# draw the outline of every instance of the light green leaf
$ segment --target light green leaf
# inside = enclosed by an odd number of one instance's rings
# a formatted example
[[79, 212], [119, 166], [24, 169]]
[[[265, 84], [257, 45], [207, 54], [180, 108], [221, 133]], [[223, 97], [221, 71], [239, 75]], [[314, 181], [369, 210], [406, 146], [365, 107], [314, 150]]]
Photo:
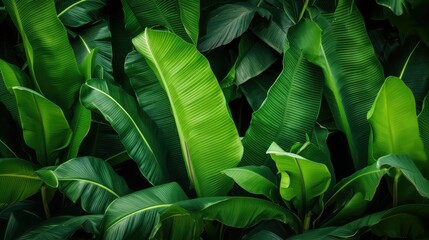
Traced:
[[276, 176], [273, 173], [268, 167], [264, 166], [246, 166], [242, 167], [227, 169], [221, 172], [225, 174], [230, 177], [241, 187], [248, 192], [254, 194], [261, 194], [269, 199], [274, 202], [280, 203], [281, 201], [280, 197], [278, 193], [279, 189]]
[[104, 239], [125, 239], [129, 238], [142, 239], [147, 239], [153, 227], [158, 214], [179, 201], [187, 199], [187, 197], [183, 191], [177, 183], [170, 183], [138, 191], [117, 199], [111, 203], [105, 213], [103, 221], [104, 231]]
[[419, 115], [418, 116], [418, 120], [419, 130], [420, 136], [424, 144], [424, 145], [426, 156], [429, 156], [429, 98], [429, 94], [427, 94], [424, 100], [423, 104], [423, 108]]
[[69, 198], [76, 203], [79, 199], [83, 210], [90, 213], [104, 213], [108, 205], [114, 200], [130, 192], [130, 190], [122, 177], [116, 174], [110, 166], [102, 160], [94, 157], [82, 157], [72, 159], [62, 164], [55, 169], [54, 173], [58, 180], [59, 184], [59, 189]]
[[185, 189], [189, 187], [189, 182], [181, 150], [180, 142], [175, 122], [174, 117], [171, 111], [171, 106], [167, 95], [157, 78], [142, 55], [136, 51], [128, 53], [125, 63], [125, 71], [135, 92], [140, 108], [152, 119], [158, 128], [160, 133], [157, 137], [160, 142], [169, 143], [164, 147], [168, 150], [167, 158], [169, 174]]
[[56, 10], [57, 8], [58, 17], [64, 25], [71, 27], [80, 27], [86, 24], [99, 20], [103, 12], [102, 12], [109, 2], [106, 0], [55, 0]]
[[414, 98], [411, 91], [402, 80], [396, 77], [388, 77], [382, 86], [367, 116], [368, 120], [371, 125], [372, 136], [371, 143], [372, 149], [369, 149], [371, 156], [375, 159], [390, 154], [408, 154], [421, 165], [426, 165], [427, 159], [423, 143], [419, 135], [419, 128], [416, 113], [416, 107]]
[[66, 30], [65, 28], [57, 17], [54, 1], [46, 0], [36, 1], [27, 1], [5, 0], [4, 3], [7, 10], [21, 35], [23, 41], [30, 73], [37, 90], [41, 92], [44, 96], [59, 106], [65, 111], [70, 110], [78, 95], [79, 88], [83, 81], [83, 79], [79, 71], [75, 57], [69, 43]]
[[120, 136], [121, 141], [131, 158], [138, 164], [140, 171], [151, 184], [156, 185], [167, 181], [167, 176], [165, 166], [165, 152], [160, 148], [159, 143], [156, 138], [156, 128], [154, 124], [146, 114], [139, 110], [135, 99], [119, 87], [113, 85], [104, 80], [98, 79], [90, 79], [81, 87], [81, 101], [83, 105], [89, 109], [99, 111], [111, 125]]
[[270, 163], [270, 158], [265, 153], [273, 141], [288, 150], [295, 142], [304, 142], [307, 134], [312, 132], [315, 123], [318, 115], [322, 97], [323, 85], [323, 78], [322, 73], [319, 68], [310, 63], [306, 60], [305, 45], [318, 45], [312, 40], [318, 40], [314, 36], [320, 33], [320, 29], [315, 24], [308, 21], [302, 21], [297, 25], [289, 30], [289, 49], [285, 52], [283, 62], [283, 69], [279, 76], [268, 92], [267, 97], [261, 107], [253, 113], [250, 125], [244, 137], [243, 144], [245, 149], [243, 159], [239, 165], [260, 165]]
[[31, 228], [16, 239], [23, 240], [47, 240], [64, 239], [68, 239], [72, 237], [75, 232], [81, 229], [88, 233], [92, 233], [93, 237], [99, 235], [98, 231], [98, 227], [100, 224], [102, 219], [102, 215], [94, 215], [72, 216], [63, 216], [54, 217], [47, 220]]
[[366, 114], [369, 110], [383, 81], [383, 70], [375, 55], [365, 27], [364, 22], [356, 6], [352, 4], [352, 0], [343, 0], [339, 2], [334, 13], [324, 14], [320, 14], [314, 19], [322, 30], [319, 36], [312, 36], [318, 39], [312, 41], [320, 43], [317, 45], [308, 44], [306, 50], [309, 56], [310, 61], [320, 66], [323, 70], [325, 77], [325, 89], [324, 93], [338, 128], [345, 133], [355, 168], [359, 169], [363, 167], [367, 164], [369, 131], [370, 129], [366, 119]]
[[61, 108], [35, 91], [22, 87], [14, 87], [13, 89], [17, 102], [25, 143], [30, 147], [36, 151], [37, 160], [42, 166], [55, 165], [58, 161], [59, 151], [65, 148], [69, 145], [72, 134], [72, 132]]
[[248, 2], [238, 2], [233, 4], [226, 4], [221, 6], [212, 12], [211, 15], [212, 17], [209, 19], [206, 34], [200, 39], [198, 47], [200, 51], [204, 52], [218, 47], [229, 43], [236, 38], [240, 36], [248, 29], [251, 22], [255, 14], [256, 8]]
[[38, 192], [42, 184], [42, 182], [35, 172], [36, 166], [32, 163], [28, 161], [16, 158], [0, 158], [0, 190], [2, 194], [0, 194], [0, 209], [4, 208], [9, 205], [18, 201], [25, 199], [30, 196]]
[[381, 169], [386, 168], [386, 166], [393, 167], [401, 171], [404, 176], [411, 182], [421, 196], [429, 198], [429, 181], [424, 177], [419, 169], [409, 155], [394, 155], [390, 155], [384, 156], [378, 159], [377, 163], [377, 167]]
[[331, 179], [330, 173], [326, 165], [306, 159], [296, 154], [285, 152], [274, 142], [270, 147], [267, 152], [275, 162], [278, 170], [282, 177], [280, 185], [280, 193], [285, 201], [292, 201], [298, 212], [302, 215], [306, 214], [312, 208], [311, 204], [313, 199], [323, 194], [329, 187]]
[[193, 0], [189, 1], [177, 0], [158, 0], [160, 1], [142, 0], [137, 1], [129, 0], [121, 0], [125, 15], [125, 27], [130, 33], [131, 37], [135, 37], [142, 32], [146, 28], [161, 26], [165, 27], [183, 39], [187, 41], [197, 42], [198, 38], [199, 3], [199, 1]]
[[212, 71], [208, 62], [195, 47], [169, 32], [146, 29], [144, 33], [133, 39], [133, 43], [138, 51], [143, 54], [166, 92], [169, 100], [178, 131], [184, 160], [191, 183], [199, 196], [212, 196], [226, 194], [232, 186], [233, 181], [219, 172], [236, 166], [242, 157], [243, 149], [236, 128], [227, 110], [224, 96]]

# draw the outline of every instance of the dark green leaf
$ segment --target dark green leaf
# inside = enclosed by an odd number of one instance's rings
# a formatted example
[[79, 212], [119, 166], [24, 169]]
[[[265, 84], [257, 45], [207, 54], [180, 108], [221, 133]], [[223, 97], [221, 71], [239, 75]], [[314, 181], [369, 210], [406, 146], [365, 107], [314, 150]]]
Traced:
[[108, 1], [104, 0], [55, 0], [56, 8], [58, 13], [58, 17], [64, 25], [71, 27], [79, 27], [84, 25], [95, 21], [99, 19], [102, 14], [102, 10], [107, 6]]

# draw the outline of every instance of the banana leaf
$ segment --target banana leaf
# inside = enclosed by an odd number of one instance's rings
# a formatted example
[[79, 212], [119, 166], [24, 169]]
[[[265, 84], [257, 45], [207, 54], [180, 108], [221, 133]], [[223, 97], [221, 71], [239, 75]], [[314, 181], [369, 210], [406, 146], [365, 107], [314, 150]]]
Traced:
[[36, 151], [37, 160], [42, 166], [55, 165], [58, 163], [59, 152], [68, 146], [71, 140], [72, 132], [61, 108], [35, 91], [22, 87], [14, 87], [13, 89], [17, 102], [25, 143], [30, 147]]
[[36, 1], [38, 2], [30, 1], [5, 0], [4, 3], [7, 10], [20, 33], [23, 41], [30, 73], [37, 91], [66, 111], [70, 109], [78, 96], [79, 87], [83, 83], [83, 79], [79, 71], [77, 63], [68, 39], [66, 29], [57, 17], [54, 1], [46, 0]]
[[369, 122], [371, 126], [370, 155], [375, 159], [390, 154], [409, 154], [417, 162], [422, 166], [427, 165], [427, 159], [423, 143], [419, 135], [419, 128], [416, 113], [416, 107], [414, 97], [411, 91], [402, 80], [396, 77], [388, 77], [382, 86], [367, 116]]
[[17, 239], [19, 235], [26, 231], [31, 227], [37, 224], [42, 221], [43, 221], [41, 217], [34, 213], [30, 211], [24, 210], [20, 210], [12, 212], [8, 220], [6, 229], [4, 235], [4, 240], [10, 240]]
[[119, 197], [127, 194], [131, 191], [122, 177], [116, 174], [112, 168], [104, 161], [100, 159], [92, 157], [81, 157], [72, 159], [58, 166], [53, 172], [59, 184], [57, 187], [69, 198], [74, 202], [80, 201], [83, 210], [89, 213], [103, 213], [111, 202]]
[[102, 15], [103, 15], [103, 11], [108, 4], [108, 0], [55, 0], [55, 5], [57, 10], [58, 16], [62, 23], [67, 26], [77, 28], [89, 23], [99, 20]]
[[179, 138], [175, 122], [174, 117], [171, 111], [171, 106], [167, 95], [160, 83], [142, 55], [136, 51], [128, 53], [125, 63], [125, 71], [130, 81], [132, 87], [135, 92], [140, 108], [147, 113], [159, 129], [160, 133], [157, 137], [160, 142], [165, 142], [167, 151], [167, 167], [172, 177], [176, 181], [185, 189], [189, 186], [189, 181], [186, 172], [181, 150]]
[[374, 51], [366, 31], [364, 22], [356, 6], [349, 0], [340, 0], [334, 13], [319, 14], [314, 18], [321, 30], [318, 36], [314, 36], [316, 45], [309, 45], [308, 52], [309, 60], [322, 68], [325, 76], [325, 89], [324, 93], [338, 128], [345, 133], [354, 165], [355, 169], [359, 169], [367, 165], [369, 132], [370, 128], [366, 120], [366, 114], [370, 108], [384, 79], [383, 70], [375, 55]]
[[408, 0], [376, 0], [377, 4], [378, 4], [387, 8], [391, 10], [395, 15], [399, 16], [403, 14], [405, 8], [406, 11], [407, 5]]
[[308, 21], [301, 21], [300, 23], [289, 30], [289, 46], [284, 55], [283, 64], [283, 69], [279, 76], [268, 92], [266, 99], [260, 108], [252, 114], [250, 125], [243, 139], [244, 150], [244, 155], [240, 165], [265, 165], [270, 162], [270, 158], [265, 153], [273, 141], [280, 145], [283, 149], [289, 149], [295, 142], [304, 142], [306, 139], [306, 134], [310, 134], [313, 130], [319, 111], [323, 89], [323, 75], [319, 68], [315, 66], [306, 60], [306, 53], [303, 49], [308, 45], [316, 45], [317, 42], [313, 43], [313, 39], [320, 33], [320, 29], [315, 25]]
[[171, 31], [185, 40], [196, 44], [198, 40], [198, 35], [199, 5], [199, 1], [193, 0], [188, 1], [178, 0], [162, 0], [158, 1], [138, 0], [137, 1], [131, 0], [121, 0], [125, 16], [125, 27], [130, 33], [131, 37], [135, 37], [147, 28], [162, 26], [167, 28]]
[[243, 150], [236, 128], [228, 112], [225, 99], [207, 60], [198, 51], [195, 47], [169, 32], [146, 29], [144, 33], [133, 39], [133, 43], [138, 51], [145, 57], [167, 94], [176, 124], [179, 135], [182, 152], [189, 178], [198, 196], [212, 196], [226, 194], [232, 187], [233, 181], [219, 172], [223, 170], [234, 167], [238, 164], [242, 156]]
[[121, 88], [100, 79], [90, 79], [81, 87], [81, 101], [84, 106], [89, 109], [100, 112], [120, 136], [121, 141], [131, 158], [138, 164], [140, 171], [151, 184], [156, 185], [167, 181], [167, 175], [165, 163], [165, 153], [161, 148], [157, 140], [156, 135], [157, 130], [154, 124], [146, 114], [139, 110], [135, 99], [129, 95]]
[[42, 184], [42, 182], [35, 172], [36, 168], [36, 165], [28, 161], [16, 158], [0, 158], [0, 190], [3, 194], [0, 194], [0, 210], [18, 201], [23, 200], [33, 195], [38, 192]]
[[425, 152], [426, 152], [426, 156], [429, 156], [429, 97], [429, 93], [425, 98], [423, 104], [423, 108], [419, 115], [418, 116], [418, 123], [420, 136], [424, 144]]

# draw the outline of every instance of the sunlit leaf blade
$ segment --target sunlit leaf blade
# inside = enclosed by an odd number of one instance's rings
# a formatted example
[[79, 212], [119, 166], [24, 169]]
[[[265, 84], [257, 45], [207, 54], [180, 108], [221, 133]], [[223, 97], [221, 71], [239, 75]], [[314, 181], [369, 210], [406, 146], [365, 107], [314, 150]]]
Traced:
[[375, 159], [390, 154], [409, 154], [415, 160], [425, 165], [427, 159], [423, 143], [419, 135], [419, 128], [416, 113], [416, 107], [414, 97], [411, 91], [402, 80], [396, 77], [388, 77], [382, 86], [367, 116], [369, 122], [371, 126], [372, 135], [371, 143], [372, 149], [369, 149], [371, 156]]
[[100, 224], [102, 219], [102, 215], [94, 215], [72, 216], [66, 216], [62, 216], [54, 217], [42, 222], [39, 224], [31, 228], [16, 239], [23, 240], [47, 240], [64, 239], [68, 239], [73, 236], [75, 232], [81, 229], [87, 233], [91, 233], [93, 237], [99, 235], [98, 228]]
[[68, 40], [67, 33], [65, 28], [57, 17], [54, 1], [47, 0], [35, 1], [4, 0], [5, 6], [21, 35], [23, 41], [30, 73], [37, 88], [45, 97], [61, 107], [65, 111], [71, 108], [77, 96], [78, 91], [83, 79], [78, 69], [77, 63], [71, 47]]
[[376, 2], [380, 5], [390, 9], [395, 15], [400, 16], [404, 12], [404, 8], [406, 11], [407, 5], [406, 0], [376, 0]]
[[221, 6], [215, 10], [211, 14], [212, 17], [209, 19], [207, 29], [207, 34], [200, 39], [198, 47], [200, 51], [207, 51], [215, 48], [229, 43], [236, 38], [240, 36], [248, 29], [251, 22], [254, 16], [256, 9], [250, 2], [238, 2], [234, 4], [226, 4]]
[[[197, 33], [199, 14], [199, 3], [194, 0], [189, 1], [169, 0], [152, 1], [150, 0], [121, 0], [125, 15], [125, 27], [130, 33], [131, 37], [134, 37], [143, 32], [145, 28], [149, 28], [158, 26], [162, 26], [167, 28], [186, 41], [196, 41], [198, 37]], [[179, 3], [184, 3], [184, 5], [180, 5]]]
[[303, 21], [295, 27], [289, 30], [289, 49], [285, 52], [283, 62], [283, 69], [279, 76], [268, 92], [267, 98], [259, 109], [253, 113], [249, 129], [247, 131], [243, 140], [243, 144], [245, 149], [243, 159], [240, 165], [260, 165], [265, 164], [271, 159], [265, 153], [269, 146], [274, 141], [285, 149], [289, 149], [295, 142], [304, 142], [307, 134], [311, 133], [318, 115], [322, 96], [323, 86], [323, 75], [319, 68], [310, 63], [306, 59], [306, 54], [303, 50], [306, 44], [313, 45], [318, 43], [313, 43], [314, 35], [320, 34], [320, 29], [314, 24], [308, 21]]
[[[112, 65], [112, 52], [111, 33], [108, 24], [107, 20], [101, 20], [94, 24], [87, 27], [80, 31], [76, 32], [77, 35], [75, 37], [71, 42], [77, 60], [80, 64], [83, 60], [92, 50], [97, 49], [95, 64], [94, 66], [98, 64], [103, 67], [105, 77], [103, 78], [106, 79], [106, 74], [109, 74], [108, 80], [112, 79], [112, 74], [113, 70]], [[88, 79], [87, 77], [84, 78]]]
[[418, 120], [419, 130], [420, 136], [424, 144], [425, 151], [427, 156], [429, 156], [429, 97], [429, 93], [425, 98], [423, 104], [423, 108], [419, 115], [418, 116]]
[[56, 10], [57, 8], [58, 17], [64, 25], [71, 27], [79, 27], [92, 22], [99, 20], [103, 10], [107, 6], [108, 1], [104, 0], [55, 0]]
[[189, 183], [182, 155], [179, 138], [174, 118], [171, 111], [171, 106], [167, 95], [157, 78], [142, 55], [136, 51], [128, 53], [125, 63], [125, 71], [135, 92], [140, 108], [145, 111], [154, 122], [159, 129], [160, 133], [157, 137], [159, 141], [167, 143], [165, 147], [167, 148], [167, 167], [173, 179], [179, 182], [183, 188], [187, 188]]
[[92, 157], [82, 157], [72, 159], [62, 164], [57, 168], [55, 169], [54, 173], [58, 180], [59, 184], [59, 189], [69, 198], [74, 202], [80, 201], [82, 208], [89, 213], [104, 213], [108, 205], [114, 200], [130, 192], [130, 190], [125, 181], [121, 176], [117, 175], [111, 167], [101, 159]]
[[280, 185], [280, 193], [283, 199], [287, 201], [292, 201], [300, 214], [304, 214], [312, 208], [311, 204], [313, 199], [323, 194], [329, 187], [331, 179], [330, 173], [326, 165], [306, 159], [296, 154], [285, 152], [274, 142], [270, 147], [267, 152], [275, 162], [279, 173], [282, 173], [282, 179]]
[[138, 164], [140, 171], [150, 183], [156, 185], [167, 181], [167, 176], [165, 166], [165, 154], [159, 145], [156, 138], [156, 128], [154, 124], [146, 114], [138, 109], [136, 100], [119, 87], [100, 79], [90, 79], [81, 87], [81, 101], [84, 106], [92, 110], [100, 112], [120, 136], [121, 141], [131, 158]]
[[271, 170], [271, 169], [265, 166], [246, 166], [242, 167], [227, 169], [221, 172], [233, 179], [238, 185], [248, 192], [254, 194], [261, 194], [269, 199], [274, 202], [280, 203], [281, 201], [280, 197], [278, 193], [279, 188], [277, 182], [278, 182], [276, 177]]
[[338, 128], [345, 133], [347, 138], [351, 155], [356, 169], [362, 168], [367, 164], [368, 150], [369, 126], [366, 119], [366, 114], [370, 108], [384, 79], [382, 68], [376, 57], [367, 33], [364, 22], [356, 6], [353, 5], [351, 0], [339, 1], [337, 8], [334, 13], [324, 14], [320, 14], [315, 20], [322, 30], [319, 36], [313, 36], [320, 39], [320, 46], [309, 45], [309, 55], [313, 55], [309, 60], [322, 67], [325, 77], [325, 89], [324, 93]]
[[183, 191], [177, 183], [170, 183], [138, 191], [122, 197], [114, 201], [107, 209], [103, 219], [104, 239], [128, 239], [132, 238], [137, 239], [146, 239], [149, 235], [159, 213], [169, 207], [176, 202], [187, 199], [187, 197]]
[[31, 162], [16, 158], [2, 158], [0, 161], [0, 209], [4, 208], [8, 205], [24, 199], [36, 193], [40, 188], [42, 182], [36, 174], [35, 172], [36, 166]]
[[146, 29], [144, 33], [133, 39], [134, 46], [145, 57], [167, 94], [175, 120], [181, 144], [183, 157], [191, 183], [199, 196], [212, 196], [226, 194], [232, 186], [233, 181], [219, 172], [225, 169], [235, 167], [241, 159], [243, 149], [235, 126], [228, 112], [223, 94], [213, 73], [210, 68], [209, 62], [198, 51], [195, 47], [169, 32]]
[[401, 171], [404, 176], [411, 182], [421, 196], [429, 198], [429, 181], [423, 176], [421, 171], [416, 165], [409, 155], [401, 154], [402, 155], [391, 154], [393, 155], [382, 156], [377, 162], [378, 168], [385, 168], [386, 166], [393, 167]]
[[59, 151], [65, 148], [69, 145], [72, 134], [72, 132], [61, 108], [35, 91], [22, 87], [14, 87], [13, 89], [17, 102], [25, 143], [30, 147], [36, 151], [37, 161], [44, 166], [50, 165], [54, 165], [58, 160]]
[[18, 111], [12, 88], [16, 86], [28, 86], [30, 81], [27, 75], [20, 69], [16, 66], [8, 63], [0, 59], [0, 102], [3, 103], [14, 119], [15, 121], [19, 121], [19, 116]]

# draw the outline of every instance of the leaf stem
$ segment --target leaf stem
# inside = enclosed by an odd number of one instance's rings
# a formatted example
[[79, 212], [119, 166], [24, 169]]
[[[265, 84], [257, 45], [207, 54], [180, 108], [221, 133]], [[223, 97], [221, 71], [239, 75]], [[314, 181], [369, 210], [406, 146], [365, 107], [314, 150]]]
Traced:
[[49, 219], [50, 217], [50, 211], [47, 200], [46, 191], [46, 185], [42, 185], [41, 188], [41, 193], [43, 205], [43, 207], [45, 214], [46, 218]]
[[312, 215], [313, 215], [311, 211], [309, 211], [305, 216], [303, 226], [303, 231], [309, 230], [310, 229], [311, 219]]
[[411, 58], [414, 52], [419, 45], [421, 41], [420, 39], [419, 41], [412, 50], [408, 56], [404, 65], [399, 76], [399, 77], [401, 80], [403, 76], [408, 65], [409, 61]]
[[392, 192], [393, 198], [393, 207], [396, 207], [398, 204], [398, 188], [399, 178], [401, 177], [402, 173], [399, 169], [396, 169], [396, 173], [394, 177], [393, 188], [393, 194]]
[[299, 16], [298, 21], [299, 22], [302, 18], [303, 17], [306, 10], [308, 6], [309, 0], [304, 0], [304, 4]]

